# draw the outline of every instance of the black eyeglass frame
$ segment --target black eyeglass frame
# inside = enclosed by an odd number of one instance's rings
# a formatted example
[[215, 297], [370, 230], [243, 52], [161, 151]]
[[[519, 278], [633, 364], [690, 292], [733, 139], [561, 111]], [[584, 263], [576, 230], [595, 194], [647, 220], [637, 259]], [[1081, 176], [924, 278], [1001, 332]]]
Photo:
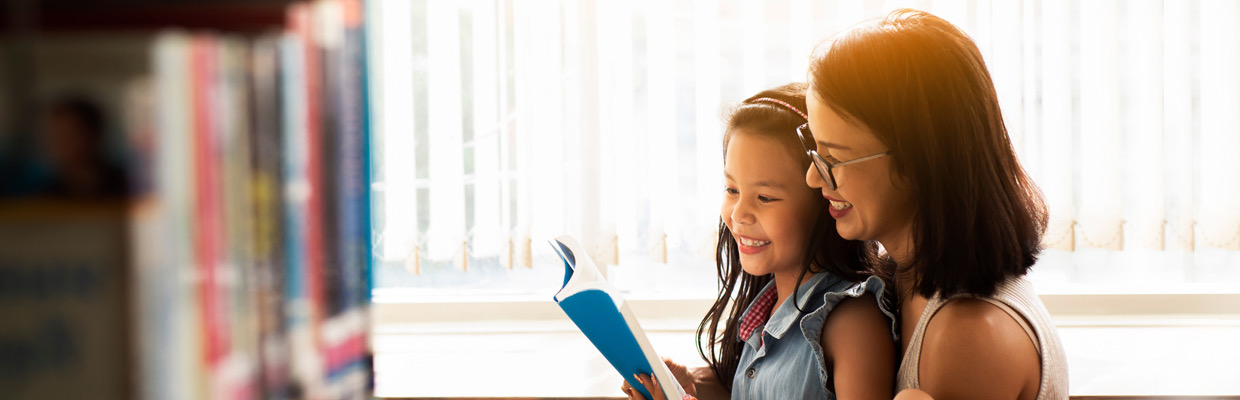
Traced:
[[833, 191], [838, 189], [838, 185], [833, 174], [833, 169], [839, 167], [875, 159], [883, 157], [891, 154], [890, 150], [870, 155], [847, 161], [832, 164], [825, 160], [816, 150], [817, 146], [809, 129], [808, 122], [800, 126], [795, 130], [806, 153], [811, 159], [821, 177], [826, 182], [827, 188]]

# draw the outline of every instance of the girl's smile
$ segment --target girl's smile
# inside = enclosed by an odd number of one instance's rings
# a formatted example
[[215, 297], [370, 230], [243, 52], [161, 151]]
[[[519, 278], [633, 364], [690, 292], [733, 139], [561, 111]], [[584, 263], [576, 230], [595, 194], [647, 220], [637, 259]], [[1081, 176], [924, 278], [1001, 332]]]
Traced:
[[738, 244], [738, 248], [741, 253], [751, 255], [764, 251], [772, 242], [768, 240], [767, 241], [754, 239], [740, 235], [734, 235]]

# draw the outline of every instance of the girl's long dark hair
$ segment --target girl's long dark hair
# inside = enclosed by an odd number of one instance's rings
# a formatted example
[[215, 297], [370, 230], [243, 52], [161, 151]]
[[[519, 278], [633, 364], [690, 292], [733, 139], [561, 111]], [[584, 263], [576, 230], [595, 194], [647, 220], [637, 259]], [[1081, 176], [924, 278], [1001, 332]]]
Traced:
[[[771, 275], [755, 276], [744, 272], [741, 266], [736, 240], [721, 219], [719, 224], [716, 254], [716, 264], [720, 287], [716, 300], [697, 328], [697, 344], [699, 352], [725, 388], [730, 391], [744, 343], [738, 340], [739, 319], [748, 306], [772, 279]], [[811, 162], [799, 142], [794, 129], [807, 122], [801, 115], [777, 103], [758, 99], [775, 99], [791, 105], [804, 113], [806, 85], [802, 83], [793, 83], [761, 92], [747, 99], [734, 109], [729, 116], [723, 143], [725, 158], [727, 145], [735, 132], [742, 127], [750, 134], [759, 134], [776, 140], [788, 150], [785, 156], [795, 157], [801, 166], [801, 171], [807, 171]], [[844, 240], [837, 233], [834, 220], [825, 209], [830, 205], [824, 197], [815, 194], [816, 204], [823, 212], [818, 213], [805, 253], [800, 282], [808, 272], [827, 272], [851, 281], [858, 281], [869, 274], [868, 267], [873, 248], [865, 242]], [[806, 185], [805, 191], [814, 191]]]

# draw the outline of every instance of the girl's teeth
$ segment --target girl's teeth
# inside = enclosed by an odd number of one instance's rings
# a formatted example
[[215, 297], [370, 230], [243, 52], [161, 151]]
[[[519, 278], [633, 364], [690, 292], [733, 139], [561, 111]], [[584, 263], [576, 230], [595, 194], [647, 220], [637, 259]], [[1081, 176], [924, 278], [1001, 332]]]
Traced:
[[849, 208], [853, 206], [850, 202], [839, 201], [829, 200], [831, 207], [836, 210], [843, 210]]
[[764, 246], [771, 243], [770, 241], [756, 241], [750, 240], [743, 238], [738, 238], [741, 243], [742, 244], [749, 247], [759, 247]]

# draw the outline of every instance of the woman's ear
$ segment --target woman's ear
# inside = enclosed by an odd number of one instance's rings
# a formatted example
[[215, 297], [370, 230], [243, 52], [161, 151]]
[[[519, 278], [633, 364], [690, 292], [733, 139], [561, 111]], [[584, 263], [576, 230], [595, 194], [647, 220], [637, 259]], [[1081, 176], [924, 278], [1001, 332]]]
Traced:
[[913, 180], [904, 174], [900, 173], [895, 165], [894, 159], [892, 162], [892, 167], [890, 170], [890, 177], [893, 187], [899, 191], [905, 198], [905, 202], [913, 211], [913, 215], [915, 216], [917, 212], [918, 203], [915, 199]]
[[892, 171], [890, 175], [891, 180], [893, 187], [902, 191], [908, 191], [912, 189], [911, 180], [899, 173]]
[[889, 176], [893, 187], [902, 191], [908, 192], [913, 190], [912, 179], [911, 179], [900, 171], [901, 169], [894, 158], [889, 155], [888, 158], [891, 158], [890, 163], [891, 166]]

